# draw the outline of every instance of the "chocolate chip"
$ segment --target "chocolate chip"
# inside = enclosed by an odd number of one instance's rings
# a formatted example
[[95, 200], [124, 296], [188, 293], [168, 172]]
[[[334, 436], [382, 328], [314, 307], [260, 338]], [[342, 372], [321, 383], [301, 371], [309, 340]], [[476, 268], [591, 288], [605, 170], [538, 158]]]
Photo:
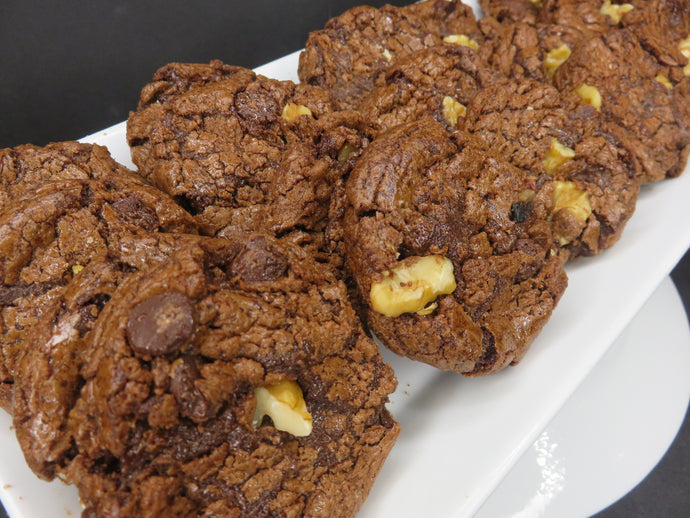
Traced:
[[154, 296], [141, 302], [134, 307], [127, 322], [126, 333], [131, 347], [137, 354], [156, 356], [170, 353], [176, 351], [190, 339], [194, 331], [195, 323], [192, 304], [186, 296], [178, 292], [171, 291]]
[[522, 201], [514, 203], [511, 207], [510, 212], [510, 219], [515, 222], [520, 223], [526, 221], [532, 209], [532, 203], [527, 201]]
[[244, 120], [248, 124], [256, 131], [260, 126], [269, 124], [279, 118], [281, 110], [276, 101], [269, 93], [256, 87], [251, 89], [251, 87], [235, 95], [235, 103], [237, 112]]
[[200, 377], [200, 372], [194, 360], [188, 357], [177, 359], [174, 365], [171, 376], [170, 389], [178, 403], [180, 414], [191, 419], [196, 422], [201, 422], [215, 416], [217, 409], [213, 407], [208, 400], [196, 386], [194, 381]]
[[238, 256], [233, 263], [231, 271], [231, 275], [239, 275], [246, 282], [274, 281], [284, 274], [287, 268], [287, 260], [285, 256], [273, 246], [262, 236], [255, 236], [248, 241], [244, 249]]
[[142, 203], [140, 199], [133, 195], [128, 196], [118, 200], [111, 205], [115, 212], [126, 221], [151, 232], [155, 231], [159, 225], [159, 220], [155, 211]]

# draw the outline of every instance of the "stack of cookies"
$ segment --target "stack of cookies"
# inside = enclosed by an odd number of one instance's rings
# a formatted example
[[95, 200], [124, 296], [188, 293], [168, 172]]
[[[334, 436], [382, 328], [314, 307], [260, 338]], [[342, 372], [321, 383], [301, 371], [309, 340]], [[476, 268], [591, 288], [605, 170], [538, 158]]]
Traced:
[[690, 151], [690, 11], [683, 2], [483, 1], [483, 19], [459, 1], [428, 0], [405, 7], [354, 7], [310, 35], [299, 62], [300, 84], [268, 78], [216, 60], [208, 64], [171, 63], [157, 71], [128, 120], [127, 136], [136, 172], [117, 164], [103, 147], [72, 142], [0, 150], [0, 404], [11, 414], [27, 463], [43, 479], [59, 478], [78, 487], [87, 516], [352, 516], [358, 511], [400, 431], [385, 405], [397, 382], [370, 335], [400, 355], [467, 376], [487, 375], [519, 362], [549, 318], [567, 286], [566, 262], [604, 252], [619, 240], [644, 185], [681, 174]]

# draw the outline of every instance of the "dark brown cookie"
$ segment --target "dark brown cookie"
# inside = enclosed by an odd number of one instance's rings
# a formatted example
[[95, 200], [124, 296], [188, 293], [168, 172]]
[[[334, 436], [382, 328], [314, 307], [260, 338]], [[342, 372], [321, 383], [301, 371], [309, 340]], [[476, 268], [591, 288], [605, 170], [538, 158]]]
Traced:
[[369, 327], [384, 344], [399, 354], [439, 367], [469, 375], [489, 374], [519, 361], [551, 314], [567, 283], [560, 259], [554, 252], [550, 226], [547, 219], [552, 207], [550, 184], [536, 186], [526, 172], [474, 147], [463, 132], [448, 133], [442, 125], [429, 118], [400, 126], [379, 136], [358, 159], [347, 183], [347, 202], [343, 222], [346, 264], [358, 287]]
[[545, 0], [540, 4], [537, 22], [559, 24], [574, 28], [591, 37], [605, 32], [623, 27], [639, 26], [643, 28], [653, 28], [654, 33], [659, 29], [663, 38], [676, 41], [687, 37], [690, 32], [690, 10], [686, 0], [631, 0], [627, 3], [620, 0], [590, 0], [586, 1], [570, 0]]
[[682, 69], [687, 63], [688, 56], [683, 54], [680, 47], [690, 45], [687, 40], [690, 36], [690, 6], [684, 0], [633, 0], [627, 2], [604, 0], [594, 0], [586, 2], [580, 2], [573, 0], [546, 0], [542, 5], [539, 20], [543, 23], [566, 26], [582, 34], [581, 42], [610, 31], [628, 27], [635, 35], [644, 51], [662, 67], [667, 69], [662, 73], [674, 86], [690, 73], [684, 75]]
[[486, 17], [479, 20], [479, 24], [482, 34], [482, 54], [490, 65], [508, 77], [517, 78], [527, 77], [549, 83], [554, 72], [569, 56], [574, 48], [585, 36], [579, 29], [570, 26], [539, 22], [532, 24], [522, 22], [502, 23], [492, 17]]
[[388, 67], [412, 52], [439, 44], [445, 36], [464, 35], [470, 38], [477, 38], [479, 33], [472, 10], [458, 0], [427, 0], [407, 7], [385, 6], [379, 9], [368, 6], [356, 7], [329, 21], [323, 29], [310, 34], [300, 58], [298, 71], [300, 80], [304, 83], [322, 86], [331, 92], [340, 107], [352, 108], [357, 105], [359, 97], [383, 82], [383, 76]]
[[92, 262], [104, 261], [108, 255], [108, 247], [118, 234], [127, 230], [148, 232], [167, 231], [195, 232], [196, 228], [190, 216], [167, 196], [115, 162], [104, 147], [68, 142], [52, 144], [44, 148], [25, 146], [0, 151], [4, 202], [0, 212], [0, 377], [5, 385], [12, 382], [16, 356], [23, 352], [26, 335], [41, 314], [47, 312], [68, 283]]
[[572, 54], [556, 71], [554, 77], [554, 85], [564, 93], [579, 92], [584, 102], [595, 105], [610, 125], [611, 130], [635, 155], [642, 167], [637, 178], [639, 183], [646, 183], [676, 176], [684, 170], [690, 148], [690, 122], [688, 118], [687, 98], [682, 94], [682, 89], [675, 86], [664, 73], [668, 73], [655, 57], [645, 50], [631, 29], [619, 29], [590, 39], [575, 48]]
[[[14, 376], [17, 389], [12, 412], [17, 422], [23, 424], [17, 429], [20, 442], [24, 447], [25, 459], [34, 472], [42, 478], [53, 478], [60, 467], [69, 462], [72, 439], [65, 427], [65, 422], [83, 384], [80, 372], [88, 358], [86, 353], [89, 337], [101, 312], [120, 285], [134, 273], [148, 270], [170, 259], [179, 248], [196, 244], [198, 237], [187, 234], [162, 234], [142, 232], [131, 232], [126, 228], [120, 228], [115, 214], [105, 206], [101, 231], [108, 230], [101, 248], [105, 249], [101, 257], [94, 256], [58, 289], [53, 291], [50, 304], [45, 304], [23, 331], [22, 341], [32, 345], [23, 349], [14, 362]], [[77, 214], [78, 219], [89, 219], [85, 214]]]
[[541, 0], [536, 2], [528, 0], [480, 0], [480, 4], [486, 14], [508, 25], [515, 22], [527, 23], [531, 25], [544, 24], [555, 24], [565, 26], [573, 29], [584, 35], [590, 36], [598, 33], [602, 33], [621, 26], [621, 18], [635, 8], [633, 4], [607, 0]]
[[553, 86], [530, 79], [493, 84], [479, 93], [469, 105], [464, 128], [477, 137], [478, 144], [484, 149], [498, 153], [513, 165], [527, 171], [536, 179], [546, 176], [555, 183], [556, 207], [566, 208], [555, 212], [550, 219], [560, 246], [565, 248], [571, 258], [583, 255], [593, 255], [613, 245], [619, 238], [625, 225], [634, 212], [639, 188], [635, 176], [638, 166], [631, 153], [603, 126], [604, 120], [592, 106], [580, 104], [576, 99], [563, 96]]
[[133, 160], [144, 177], [169, 194], [198, 218], [204, 234], [219, 235], [262, 230], [278, 234], [293, 230], [320, 231], [325, 223], [331, 190], [348, 155], [362, 145], [359, 129], [360, 117], [353, 112], [334, 113], [328, 95], [322, 89], [257, 76], [249, 70], [216, 62], [208, 64], [170, 64], [156, 72], [153, 82], [143, 89], [138, 109], [129, 116], [127, 131]]
[[642, 28], [649, 26], [653, 27], [653, 32], [657, 32], [667, 40], [677, 43], [681, 40], [686, 39], [690, 36], [690, 7], [687, 0], [631, 0], [631, 3], [635, 8], [622, 16], [622, 24], [630, 27], [638, 25]]
[[[528, 77], [549, 81], [556, 67], [565, 60], [578, 45], [607, 32], [626, 26], [635, 27], [638, 37], [647, 51], [658, 55], [661, 61], [667, 61], [671, 55], [683, 60], [677, 48], [681, 33], [690, 21], [690, 16], [679, 6], [680, 2], [612, 2], [608, 0], [577, 1], [571, 0], [545, 0], [541, 2], [506, 0], [481, 2], [486, 12], [491, 15], [481, 19], [479, 23], [488, 48], [492, 48], [489, 61], [510, 77]], [[676, 48], [670, 51], [667, 44], [671, 41]]]
[[[29, 375], [17, 384], [15, 423], [22, 447], [38, 472], [76, 484], [88, 516], [352, 516], [359, 509], [400, 430], [383, 405], [396, 385], [391, 368], [384, 364], [373, 341], [365, 335], [347, 299], [343, 284], [298, 246], [263, 235], [226, 240], [160, 234], [122, 244], [120, 260], [133, 270], [116, 289], [79, 346], [78, 392], [63, 393], [51, 368], [54, 351], [47, 347], [35, 350], [21, 365]], [[146, 261], [147, 251], [166, 258], [138, 270]], [[39, 438], [47, 434], [56, 448], [50, 451]], [[47, 419], [46, 402], [53, 402], [55, 419]]]
[[462, 44], [443, 43], [415, 52], [399, 60], [386, 71], [385, 84], [376, 88], [363, 97], [358, 108], [370, 124], [378, 131], [390, 129], [397, 125], [430, 116], [450, 129], [462, 124], [462, 120], [466, 106], [478, 90], [502, 78], [501, 74], [492, 70], [482, 58], [477, 49]]
[[29, 144], [0, 150], [0, 212], [11, 213], [6, 207], [20, 200], [29, 200], [38, 189], [43, 193], [61, 190], [55, 186], [58, 182], [71, 185], [81, 182], [85, 191], [83, 203], [110, 203], [124, 220], [149, 231], [188, 232], [194, 228], [191, 217], [166, 195], [133, 172], [116, 162], [104, 146], [69, 141], [48, 144], [45, 148]]
[[548, 23], [571, 27], [588, 36], [599, 34], [621, 26], [621, 17], [633, 6], [619, 2], [612, 2], [608, 0], [589, 0], [585, 1], [569, 0], [544, 0], [540, 7], [539, 22]]
[[[645, 2], [634, 2], [635, 9], [626, 14], [622, 19], [622, 24], [629, 28], [635, 35], [644, 51], [661, 67], [660, 75], [664, 76], [670, 85], [677, 87], [689, 81], [690, 73], [690, 65], [688, 61], [690, 57], [690, 4], [681, 0], [656, 0]], [[684, 104], [690, 104], [690, 99], [686, 95]]]

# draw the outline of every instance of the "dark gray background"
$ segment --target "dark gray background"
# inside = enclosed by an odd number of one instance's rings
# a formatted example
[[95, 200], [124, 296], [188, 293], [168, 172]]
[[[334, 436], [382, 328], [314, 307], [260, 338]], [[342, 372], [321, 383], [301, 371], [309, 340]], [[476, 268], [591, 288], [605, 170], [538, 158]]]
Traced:
[[[160, 66], [172, 61], [205, 62], [217, 58], [231, 64], [254, 67], [301, 48], [309, 32], [321, 27], [327, 19], [361, 2], [354, 0], [306, 0], [279, 2], [274, 0], [232, 1], [161, 1], [75, 2], [3, 0], [0, 4], [0, 148], [27, 143], [43, 145], [51, 141], [76, 139], [124, 120], [137, 103], [140, 89]], [[596, 516], [601, 518], [660, 517], [690, 516], [690, 448], [690, 424], [687, 418], [683, 428], [669, 451], [654, 471], [636, 488], [620, 501]], [[690, 301], [690, 253], [671, 273], [687, 308]], [[368, 2], [378, 6], [385, 2]], [[0, 507], [0, 518], [6, 516]]]

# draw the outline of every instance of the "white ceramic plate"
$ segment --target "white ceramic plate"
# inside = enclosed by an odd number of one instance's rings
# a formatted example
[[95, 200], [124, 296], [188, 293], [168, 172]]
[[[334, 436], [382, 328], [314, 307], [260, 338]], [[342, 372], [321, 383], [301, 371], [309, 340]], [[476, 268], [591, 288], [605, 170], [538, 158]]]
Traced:
[[[462, 517], [474, 513], [574, 391], [690, 246], [690, 225], [686, 225], [687, 200], [690, 196], [690, 173], [679, 178], [644, 187], [635, 213], [617, 246], [595, 258], [581, 260], [568, 267], [570, 285], [549, 323], [519, 366], [486, 378], [468, 379], [385, 353], [395, 369], [400, 382], [398, 391], [393, 395], [390, 407], [404, 430], [359, 516], [366, 517], [397, 516]], [[68, 517], [80, 513], [74, 491], [57, 485], [33, 485], [22, 472], [24, 468], [15, 451], [11, 433], [3, 425], [0, 459], [0, 493], [15, 517], [28, 518], [55, 516], [63, 509]], [[132, 167], [125, 137], [125, 124], [121, 123], [83, 139], [106, 145], [117, 160]], [[296, 80], [297, 52], [258, 69], [261, 73], [275, 78]]]
[[579, 518], [592, 515], [616, 501], [637, 485], [658, 463], [676, 436], [685, 416], [690, 396], [690, 329], [681, 299], [671, 279], [667, 277], [626, 329], [533, 444], [524, 454], [479, 510], [474, 518]]

